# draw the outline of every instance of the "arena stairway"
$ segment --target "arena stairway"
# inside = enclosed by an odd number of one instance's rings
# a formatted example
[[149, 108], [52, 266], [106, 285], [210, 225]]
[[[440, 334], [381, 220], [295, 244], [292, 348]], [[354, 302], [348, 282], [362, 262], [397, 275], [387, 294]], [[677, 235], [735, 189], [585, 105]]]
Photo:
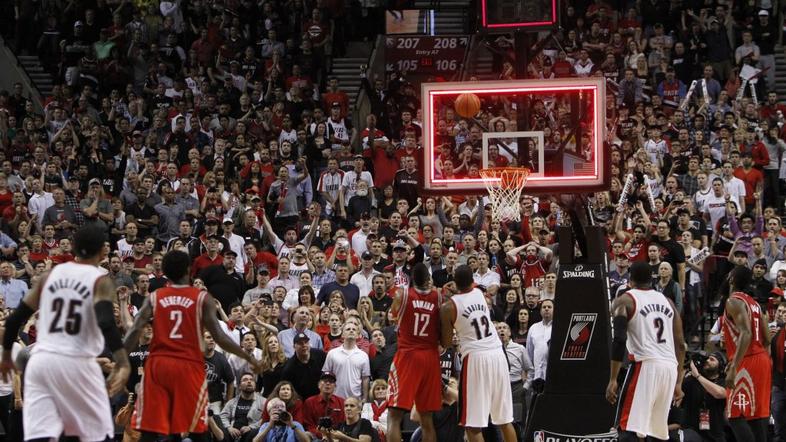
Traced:
[[[22, 59], [13, 52], [12, 45], [0, 36], [0, 73], [0, 90], [12, 91], [15, 83], [21, 83], [23, 88], [23, 95], [32, 100], [35, 109], [40, 112], [42, 110], [43, 94], [51, 92], [51, 78], [47, 88], [41, 91], [22, 64]], [[35, 72], [43, 72], [42, 66], [40, 71]], [[41, 63], [38, 63], [39, 68]]]
[[495, 73], [493, 69], [493, 61], [492, 54], [480, 40], [475, 52], [474, 67], [471, 73], [469, 73], [470, 76], [474, 75], [479, 81], [488, 80], [495, 80], [499, 79], [499, 73]]
[[467, 23], [468, 15], [472, 9], [471, 0], [415, 0], [415, 9], [432, 9], [436, 11], [433, 14], [434, 22], [433, 29], [435, 34], [465, 34], [467, 31]]
[[[779, 94], [780, 103], [786, 102], [786, 98], [783, 91], [786, 91], [786, 56], [785, 47], [781, 45], [775, 45], [775, 50], [776, 72], [775, 70], [776, 89]], [[758, 97], [762, 100], [767, 97]]]
[[333, 59], [331, 76], [335, 76], [339, 81], [339, 89], [349, 94], [350, 108], [354, 108], [356, 103], [357, 93], [361, 86], [360, 73], [360, 66], [368, 61], [367, 57], [347, 57], [343, 58], [335, 58]]
[[32, 82], [41, 94], [41, 95], [45, 97], [50, 95], [53, 87], [53, 79], [50, 73], [45, 70], [38, 56], [34, 55], [23, 56], [23, 55], [17, 56], [19, 63], [24, 69], [26, 71]]

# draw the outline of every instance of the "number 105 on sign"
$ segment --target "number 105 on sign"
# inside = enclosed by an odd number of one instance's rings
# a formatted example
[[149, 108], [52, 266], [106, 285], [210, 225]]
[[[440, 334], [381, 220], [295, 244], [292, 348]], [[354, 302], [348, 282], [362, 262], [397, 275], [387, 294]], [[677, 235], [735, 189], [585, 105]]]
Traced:
[[450, 72], [455, 72], [460, 68], [467, 50], [469, 39], [465, 36], [434, 37], [430, 36], [392, 36], [386, 38], [385, 55], [387, 71], [409, 72], [416, 75], [423, 75], [444, 74]]
[[398, 60], [396, 64], [396, 70], [401, 72], [412, 71], [416, 71], [420, 68], [425, 68], [431, 70], [443, 72], [446, 71], [454, 71], [458, 69], [459, 62], [456, 60], [449, 60], [445, 59], [439, 60], [434, 60], [430, 58], [422, 58], [419, 60], [408, 59], [402, 60]]

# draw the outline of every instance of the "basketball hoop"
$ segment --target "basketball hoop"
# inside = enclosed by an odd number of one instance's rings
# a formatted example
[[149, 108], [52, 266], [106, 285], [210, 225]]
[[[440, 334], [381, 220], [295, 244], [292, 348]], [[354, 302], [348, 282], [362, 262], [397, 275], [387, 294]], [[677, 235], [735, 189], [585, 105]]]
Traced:
[[488, 191], [492, 208], [492, 220], [497, 220], [501, 222], [512, 221], [520, 221], [520, 196], [525, 186], [530, 172], [528, 168], [510, 167], [496, 167], [494, 168], [481, 169], [479, 173]]

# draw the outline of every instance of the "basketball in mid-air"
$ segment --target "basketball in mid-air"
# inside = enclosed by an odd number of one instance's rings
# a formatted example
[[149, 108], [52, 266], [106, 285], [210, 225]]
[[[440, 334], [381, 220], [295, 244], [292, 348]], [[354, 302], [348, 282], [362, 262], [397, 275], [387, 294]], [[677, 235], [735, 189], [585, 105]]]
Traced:
[[455, 111], [462, 117], [469, 118], [476, 116], [480, 109], [481, 105], [481, 101], [477, 95], [469, 93], [465, 93], [458, 96], [455, 102], [454, 107]]

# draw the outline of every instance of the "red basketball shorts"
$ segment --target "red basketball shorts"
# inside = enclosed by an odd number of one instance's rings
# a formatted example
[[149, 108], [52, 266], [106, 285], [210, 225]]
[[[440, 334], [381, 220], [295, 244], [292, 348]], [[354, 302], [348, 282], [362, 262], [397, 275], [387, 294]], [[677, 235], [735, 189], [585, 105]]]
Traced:
[[765, 351], [754, 355], [745, 356], [736, 373], [734, 389], [727, 389], [727, 415], [729, 419], [741, 417], [750, 420], [770, 417], [771, 380], [772, 370], [770, 357]]
[[167, 435], [188, 432], [201, 433], [207, 431], [207, 414], [208, 398], [204, 364], [162, 356], [156, 357], [152, 356], [146, 360], [142, 383], [143, 388], [136, 403], [136, 407], [132, 422], [136, 430], [144, 431]]
[[389, 383], [388, 406], [407, 410], [411, 410], [414, 404], [418, 411], [429, 412], [435, 412], [441, 410], [442, 396], [442, 387], [439, 354], [436, 350], [411, 350], [396, 352], [389, 374]]

